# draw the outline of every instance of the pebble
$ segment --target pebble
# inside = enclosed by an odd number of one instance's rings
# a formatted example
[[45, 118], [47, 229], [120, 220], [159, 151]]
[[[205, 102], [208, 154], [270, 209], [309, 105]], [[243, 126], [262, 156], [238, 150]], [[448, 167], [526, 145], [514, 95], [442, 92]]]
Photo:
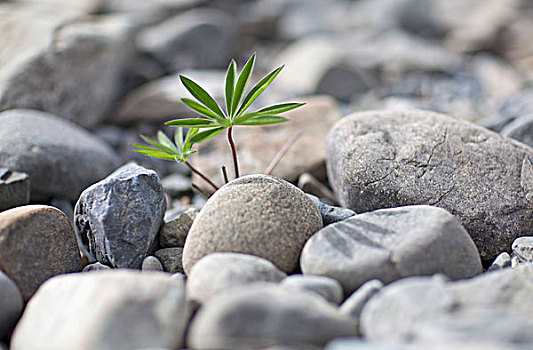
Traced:
[[484, 128], [429, 111], [374, 111], [353, 114], [343, 119], [332, 128], [327, 138], [328, 176], [342, 207], [347, 207], [359, 213], [377, 209], [417, 204], [427, 204], [441, 207], [452, 213], [464, 226], [474, 241], [483, 260], [492, 260], [502, 251], [506, 250], [517, 236], [528, 236], [533, 230], [531, 223], [533, 216], [533, 150], [529, 147], [502, 137]]
[[171, 220], [164, 223], [159, 233], [160, 246], [164, 248], [177, 247], [183, 247], [188, 233], [192, 225], [192, 224], [199, 212], [199, 210], [194, 208], [189, 208]]
[[311, 292], [321, 296], [327, 301], [336, 305], [338, 305], [343, 302], [344, 296], [343, 288], [340, 283], [334, 279], [322, 276], [304, 275], [297, 275], [292, 275], [285, 278], [281, 281], [280, 286], [285, 288]]
[[19, 172], [14, 172], [6, 168], [0, 168], [0, 211], [27, 204], [30, 199], [30, 183], [28, 174]]
[[155, 257], [160, 261], [163, 267], [166, 272], [174, 273], [178, 272], [183, 273], [183, 265], [182, 261], [183, 253], [183, 248], [176, 247], [174, 248], [166, 248], [160, 249], [154, 252]]
[[255, 255], [269, 260], [281, 270], [288, 273], [296, 269], [300, 252], [306, 240], [322, 227], [322, 219], [315, 205], [301, 190], [287, 182], [276, 177], [264, 175], [250, 175], [238, 178], [221, 187], [207, 202], [194, 221], [185, 242], [183, 254], [183, 263], [185, 272], [188, 276], [192, 266], [202, 257], [215, 252], [231, 252]]
[[533, 113], [532, 113], [516, 119], [512, 122], [506, 125], [501, 131], [501, 135], [512, 138], [521, 142], [528, 145], [528, 146], [533, 147]]
[[108, 266], [100, 263], [100, 262], [97, 262], [86, 265], [83, 269], [82, 272], [100, 271], [105, 270], [110, 270], [112, 269]]
[[383, 283], [379, 280], [371, 280], [366, 282], [362, 285], [349, 296], [340, 307], [340, 311], [341, 313], [351, 317], [359, 322], [360, 316], [363, 308], [370, 299], [378, 292], [384, 287]]
[[0, 269], [13, 280], [19, 289], [26, 302], [44, 281], [56, 275], [79, 271], [82, 269], [80, 256], [73, 228], [66, 216], [56, 208], [42, 205], [28, 205], [7, 210], [0, 213]]
[[7, 275], [0, 271], [0, 339], [6, 339], [14, 328], [17, 321], [23, 310], [24, 304], [21, 293], [15, 284]]
[[398, 208], [384, 209], [361, 214], [324, 228], [311, 237], [304, 246], [301, 256], [301, 268], [304, 274], [320, 275], [333, 278], [341, 283], [346, 294], [350, 294], [365, 282], [374, 279], [380, 279], [385, 284], [401, 278], [416, 275], [431, 275], [437, 273], [442, 273], [454, 279], [467, 278], [482, 272], [482, 266], [478, 251], [467, 232], [451, 214], [441, 208], [428, 206], [407, 206]]
[[337, 222], [342, 221], [357, 214], [352, 210], [345, 208], [338, 207], [329, 205], [321, 201], [315, 196], [308, 194], [308, 196], [313, 202], [317, 207], [322, 217], [323, 225], [326, 226], [333, 223]]
[[271, 282], [275, 283], [280, 281], [287, 275], [267, 260], [256, 256], [236, 253], [213, 253], [206, 256], [199, 260], [192, 268], [188, 277], [188, 281], [186, 286], [188, 298], [200, 303], [204, 303], [213, 297], [228, 289], [258, 282]]
[[529, 236], [527, 237], [520, 237], [515, 240], [512, 245], [512, 251], [514, 256], [516, 256], [520, 263], [529, 263], [533, 262], [533, 236]]
[[508, 252], [503, 252], [498, 255], [494, 261], [488, 269], [489, 271], [502, 269], [507, 267], [511, 267], [511, 257]]
[[123, 350], [157, 348], [166, 348], [175, 349], [183, 347], [185, 329], [189, 318], [183, 283], [172, 279], [170, 275], [158, 272], [142, 272], [123, 269], [66, 275], [53, 278], [46, 282], [29, 302], [22, 318], [18, 324], [13, 335], [11, 345], [11, 350], [41, 349], [45, 343], [47, 349], [101, 350], [106, 349]]
[[127, 164], [120, 168], [103, 180], [86, 189], [82, 194], [75, 207], [75, 223], [89, 251], [99, 262], [114, 267], [140, 268], [143, 260], [152, 246], [162, 224], [166, 205], [163, 189], [156, 173], [135, 164]]
[[142, 271], [164, 271], [163, 265], [162, 264], [158, 258], [154, 256], [148, 256], [143, 260], [141, 268]]

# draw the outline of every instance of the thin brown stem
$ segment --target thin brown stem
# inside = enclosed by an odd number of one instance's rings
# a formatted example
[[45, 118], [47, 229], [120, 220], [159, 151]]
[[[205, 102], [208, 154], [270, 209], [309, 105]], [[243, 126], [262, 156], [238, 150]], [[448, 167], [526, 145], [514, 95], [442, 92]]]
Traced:
[[225, 165], [222, 165], [221, 169], [222, 171], [223, 177], [226, 184], [229, 182], [228, 177], [227, 171]]
[[208, 199], [209, 199], [210, 196], [205, 192], [198, 186], [194, 183], [192, 183], [192, 187]]
[[232, 131], [233, 127], [229, 127], [228, 129], [227, 138], [228, 136], [228, 141], [230, 145], [232, 153], [233, 161], [234, 168], [235, 178], [238, 178], [240, 176], [239, 173], [238, 162], [236, 149], [235, 145], [233, 141], [232, 135]]
[[188, 161], [183, 162], [189, 167], [191, 171], [199, 176], [204, 180], [216, 191], [219, 189], [211, 180], [197, 169], [192, 166]]
[[297, 140], [302, 134], [302, 132], [298, 132], [294, 134], [286, 141], [278, 152], [273, 159], [267, 168], [264, 173], [266, 175], [270, 175], [273, 171], [274, 169], [282, 158], [287, 152], [290, 148]]

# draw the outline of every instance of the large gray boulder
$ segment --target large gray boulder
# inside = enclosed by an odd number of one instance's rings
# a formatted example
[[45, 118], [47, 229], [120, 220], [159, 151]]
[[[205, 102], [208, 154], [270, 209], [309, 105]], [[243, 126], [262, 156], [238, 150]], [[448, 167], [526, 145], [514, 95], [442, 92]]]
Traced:
[[320, 297], [308, 292], [298, 292], [270, 284], [257, 284], [252, 286], [245, 286], [229, 290], [213, 298], [201, 308], [192, 322], [188, 336], [188, 344], [193, 349], [256, 349], [279, 345], [293, 346], [300, 348], [322, 347], [332, 338], [351, 336], [356, 334], [355, 323], [351, 318], [341, 315], [337, 308]]
[[379, 210], [358, 215], [326, 227], [311, 237], [304, 246], [301, 257], [301, 267], [304, 274], [319, 275], [330, 277], [340, 281], [348, 295], [368, 280], [378, 279], [386, 283], [405, 277], [415, 275], [430, 275], [436, 273], [442, 273], [454, 279], [467, 278], [483, 272], [479, 254], [471, 238], [455, 217], [443, 209], [429, 206], [409, 206], [397, 208]]
[[189, 316], [183, 283], [166, 273], [133, 271], [124, 269], [73, 274], [53, 278], [41, 287], [28, 304], [24, 313], [13, 334], [11, 345], [12, 350], [35, 349], [51, 349], [60, 350], [74, 349], [83, 350], [123, 350], [157, 348], [177, 349], [183, 347], [184, 335]]
[[162, 186], [156, 172], [131, 163], [118, 169], [108, 177], [86, 189], [81, 195], [75, 207], [75, 223], [85, 244], [90, 252], [101, 263], [116, 267], [140, 268], [143, 260], [149, 252], [163, 222], [163, 218], [166, 207], [166, 202]]
[[513, 269], [504, 269], [483, 274], [472, 279], [453, 282], [449, 282], [440, 277], [415, 277], [401, 280], [385, 287], [366, 304], [361, 314], [361, 329], [366, 338], [372, 341], [416, 342], [425, 341], [436, 343], [443, 341], [480, 341], [505, 344], [520, 344], [524, 349], [533, 346], [533, 300], [531, 296], [531, 283], [533, 276], [533, 268], [530, 264]]
[[288, 273], [297, 267], [301, 249], [308, 238], [322, 227], [322, 219], [315, 205], [300, 189], [283, 180], [268, 175], [251, 175], [238, 178], [221, 187], [207, 202], [193, 223], [186, 239], [183, 254], [184, 273], [189, 274], [193, 265], [204, 256], [216, 252], [231, 252], [255, 255], [269, 260], [281, 270]]
[[83, 190], [90, 185], [102, 179], [120, 165], [120, 159], [114, 151], [99, 139], [83, 129], [72, 123], [47, 113], [33, 110], [21, 109], [0, 112], [0, 166], [7, 167], [14, 171], [21, 171], [27, 173], [30, 177], [30, 191], [32, 200], [47, 199], [53, 197], [65, 198], [76, 201]]
[[359, 212], [416, 204], [427, 204], [442, 207], [457, 217], [472, 237], [483, 259], [492, 259], [502, 251], [509, 249], [511, 243], [517, 236], [533, 234], [533, 149], [475, 125], [430, 112], [422, 111], [379, 111], [354, 114], [344, 118], [333, 127], [327, 138], [327, 164], [329, 179], [342, 205]]

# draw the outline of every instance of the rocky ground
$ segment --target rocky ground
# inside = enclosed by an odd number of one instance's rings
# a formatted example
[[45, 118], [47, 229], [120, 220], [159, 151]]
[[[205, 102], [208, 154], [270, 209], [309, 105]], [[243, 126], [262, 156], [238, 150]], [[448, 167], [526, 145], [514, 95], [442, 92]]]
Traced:
[[[214, 0], [3, 0], [0, 5], [0, 350], [242, 349], [409, 350], [426, 349], [533, 349], [533, 13], [533, 6], [529, 0]], [[256, 106], [287, 101], [307, 102], [305, 106], [287, 114], [291, 122], [272, 126], [236, 129], [235, 134], [243, 176], [222, 187], [207, 201], [191, 185], [207, 186], [182, 164], [152, 159], [133, 152], [130, 143], [140, 142], [139, 134], [154, 135], [171, 118], [192, 115], [179, 100], [189, 94], [176, 78], [181, 73], [200, 83], [218, 100], [223, 101], [225, 68], [233, 56], [241, 65], [252, 52], [257, 52], [256, 80], [280, 64], [286, 67]], [[220, 136], [200, 147], [190, 160], [222, 186], [221, 165], [232, 168], [226, 139]], [[271, 175], [261, 175], [281, 147], [295, 135], [299, 136]]]

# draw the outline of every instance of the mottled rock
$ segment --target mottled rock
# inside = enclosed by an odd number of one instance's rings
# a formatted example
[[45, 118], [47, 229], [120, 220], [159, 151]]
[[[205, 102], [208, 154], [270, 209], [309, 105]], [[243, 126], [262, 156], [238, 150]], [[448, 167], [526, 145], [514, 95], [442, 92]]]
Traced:
[[359, 322], [360, 316], [363, 309], [367, 302], [383, 287], [383, 283], [379, 280], [371, 280], [366, 282], [356, 290], [344, 301], [340, 307], [340, 312], [344, 314], [353, 318]]
[[0, 211], [27, 204], [30, 199], [30, 182], [29, 177], [26, 173], [14, 172], [6, 168], [0, 168]]
[[188, 336], [188, 344], [193, 349], [255, 349], [278, 345], [297, 346], [295, 347], [311, 346], [321, 347], [334, 338], [355, 335], [355, 324], [350, 318], [340, 315], [335, 307], [321, 298], [310, 293], [297, 293], [275, 286], [258, 284], [252, 286], [248, 286], [232, 289], [213, 298], [201, 308], [193, 321]]
[[167, 274], [154, 272], [150, 273], [121, 269], [117, 270], [67, 275], [54, 278], [44, 284], [28, 304], [21, 320], [16, 327], [11, 344], [11, 349], [36, 349], [123, 350], [154, 348], [181, 348], [188, 319], [188, 308], [186, 304], [184, 285]]
[[178, 215], [170, 221], [164, 223], [159, 233], [159, 238], [161, 247], [165, 248], [176, 247], [183, 247], [188, 233], [192, 225], [192, 224], [199, 212], [199, 210], [194, 208], [189, 208]]
[[30, 177], [31, 198], [35, 200], [40, 198], [61, 197], [75, 201], [84, 188], [106, 176], [121, 163], [114, 151], [88, 132], [69, 122], [56, 117], [47, 113], [31, 110], [18, 109], [0, 113], [0, 164], [14, 170], [26, 172]]
[[83, 269], [82, 272], [100, 271], [105, 270], [110, 270], [112, 269], [108, 266], [100, 263], [100, 262], [97, 262], [86, 265]]
[[188, 277], [187, 288], [187, 294], [190, 299], [203, 304], [213, 297], [228, 289], [258, 282], [279, 282], [287, 275], [278, 269], [269, 261], [262, 258], [250, 255], [234, 253], [214, 253], [206, 256], [199, 260], [192, 268]]
[[0, 41], [3, 46], [4, 57], [0, 61], [0, 111], [15, 108], [29, 108], [45, 111], [88, 127], [93, 126], [103, 119], [117, 94], [122, 69], [133, 48], [133, 25], [126, 16], [89, 16], [81, 18], [83, 13], [73, 7], [41, 4], [27, 4], [21, 3], [12, 7], [8, 18], [0, 26]]
[[338, 207], [329, 205], [321, 201], [315, 196], [308, 194], [308, 196], [313, 202], [317, 207], [322, 217], [323, 225], [325, 226], [337, 222], [342, 221], [357, 214], [352, 210], [345, 208]]
[[344, 300], [344, 293], [341, 284], [335, 280], [324, 276], [302, 275], [292, 275], [285, 278], [281, 281], [280, 286], [289, 289], [293, 289], [315, 293], [321, 296], [329, 302], [338, 305]]
[[478, 341], [502, 344], [519, 344], [525, 348], [531, 347], [533, 343], [532, 322], [533, 306], [530, 287], [533, 274], [532, 265], [524, 265], [516, 269], [504, 269], [481, 275], [472, 279], [446, 283], [442, 278], [416, 277], [404, 279], [385, 287], [368, 302], [361, 315], [361, 331], [369, 341], [411, 342], [426, 341], [437, 343], [444, 341]]
[[174, 247], [172, 248], [165, 248], [157, 250], [154, 254], [156, 258], [160, 261], [163, 267], [166, 272], [174, 273], [178, 272], [183, 273], [183, 265], [182, 261], [183, 253], [183, 248]]
[[101, 263], [115, 267], [121, 267], [140, 268], [142, 262], [155, 240], [163, 221], [163, 217], [166, 207], [166, 203], [162, 186], [155, 172], [134, 164], [128, 164], [120, 168], [103, 180], [86, 189], [81, 195], [75, 207], [75, 223], [89, 251]]
[[503, 252], [498, 255], [494, 261], [488, 269], [488, 271], [496, 270], [508, 267], [512, 266], [511, 265], [511, 257], [508, 252]]
[[483, 128], [438, 114], [424, 111], [382, 111], [358, 113], [342, 119], [331, 131], [327, 138], [328, 176], [341, 204], [359, 213], [381, 208], [420, 204], [434, 205], [446, 209], [459, 219], [473, 239], [483, 259], [492, 259], [502, 251], [506, 250], [514, 239], [532, 232], [533, 210], [531, 206], [533, 199], [533, 150], [525, 145], [513, 142]]
[[189, 274], [193, 265], [203, 256], [216, 252], [231, 252], [255, 255], [269, 260], [281, 270], [288, 273], [296, 269], [301, 249], [308, 238], [322, 227], [322, 219], [316, 207], [308, 197], [298, 188], [283, 180], [268, 175], [251, 175], [238, 178], [221, 187], [207, 202], [198, 215], [191, 228], [184, 246], [183, 261], [185, 273]]
[[520, 263], [529, 263], [533, 262], [533, 236], [529, 236], [527, 237], [520, 237], [515, 240], [512, 245], [512, 250], [513, 256], [516, 256]]
[[533, 147], [533, 113], [521, 117], [516, 119], [510, 123], [505, 126], [501, 131], [501, 135], [512, 138], [530, 146]]
[[148, 256], [143, 260], [141, 268], [142, 271], [164, 271], [163, 266], [159, 259], [157, 257], [153, 256]]
[[[341, 112], [337, 104], [331, 97], [323, 96], [316, 96], [301, 99], [306, 105], [283, 115], [291, 120], [282, 124], [249, 128], [236, 128], [233, 133], [238, 153], [241, 174], [250, 174], [263, 173], [282, 146], [291, 138], [305, 130], [305, 134], [298, 138], [281, 160], [272, 173], [272, 175], [291, 181], [296, 181], [299, 175], [305, 172], [310, 172], [320, 180], [325, 179], [325, 173], [324, 160], [326, 156], [325, 151], [325, 137], [329, 128], [341, 118]], [[200, 144], [193, 161], [196, 166], [217, 184], [223, 185], [220, 164], [226, 164], [227, 168], [231, 163], [231, 154], [228, 150], [228, 145], [225, 137], [216, 137], [209, 143]], [[194, 176], [193, 181], [202, 187], [211, 190], [200, 177]]]
[[17, 285], [25, 301], [29, 299], [42, 283], [53, 276], [66, 273], [80, 271], [82, 267], [78, 248], [73, 228], [71, 224], [62, 212], [52, 207], [40, 205], [29, 205], [7, 210], [0, 213], [0, 270], [4, 271]]
[[0, 272], [0, 339], [5, 339], [11, 332], [13, 330], [18, 319], [23, 310], [24, 303], [20, 291], [11, 279], [1, 271]]
[[385, 283], [409, 276], [442, 273], [454, 279], [467, 278], [483, 272], [479, 254], [471, 238], [454, 216], [440, 208], [428, 206], [408, 206], [398, 208], [384, 209], [357, 215], [338, 223], [330, 225], [321, 230], [308, 240], [302, 251], [301, 260], [301, 267], [304, 274], [328, 276], [341, 282], [347, 294], [351, 293], [368, 280], [378, 279]]

